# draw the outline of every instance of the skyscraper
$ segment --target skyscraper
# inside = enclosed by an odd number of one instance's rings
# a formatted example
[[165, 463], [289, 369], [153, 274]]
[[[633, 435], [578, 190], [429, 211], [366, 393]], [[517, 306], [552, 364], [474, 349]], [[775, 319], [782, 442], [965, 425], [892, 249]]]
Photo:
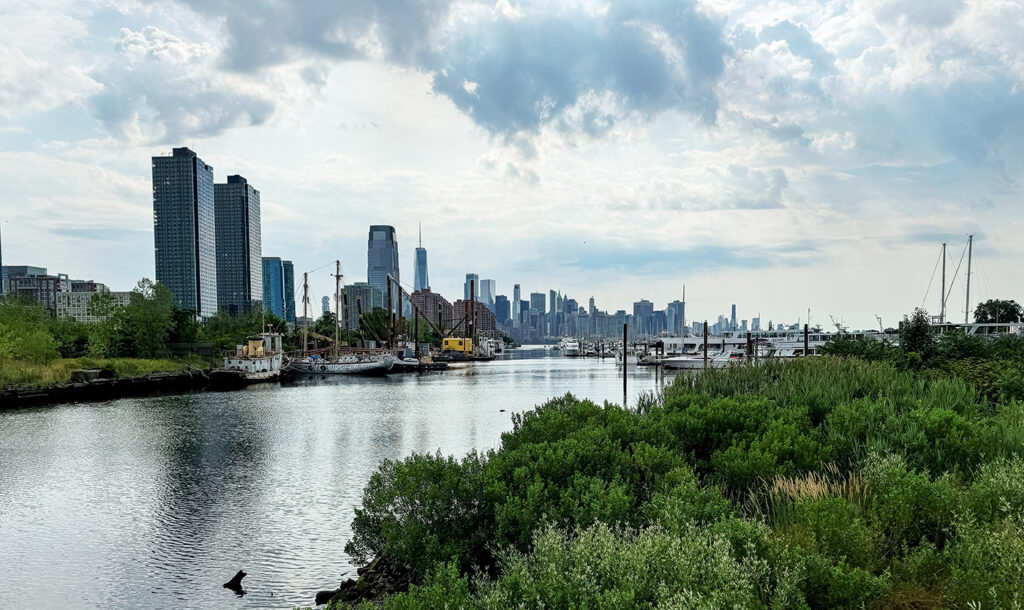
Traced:
[[217, 261], [215, 201], [212, 166], [205, 164], [190, 148], [172, 148], [172, 155], [152, 157], [155, 262], [156, 280], [169, 288], [177, 306], [195, 311], [198, 317], [209, 317], [217, 312]]
[[736, 305], [732, 303], [731, 310], [731, 318], [729, 323], [730, 327], [730, 330], [737, 330], [737, 322]]
[[493, 313], [494, 311], [496, 291], [496, 282], [492, 279], [484, 279], [480, 281], [478, 291], [478, 301], [482, 303]]
[[479, 275], [474, 273], [467, 273], [464, 285], [464, 300], [470, 300], [471, 282], [474, 293], [474, 297], [479, 301], [480, 291], [480, 282]]
[[512, 314], [513, 327], [519, 327], [522, 313], [521, 304], [521, 289], [519, 284], [515, 284], [513, 292], [512, 310]]
[[670, 332], [684, 336], [686, 332], [685, 319], [685, 301], [676, 300], [668, 304], [668, 310], [673, 312], [672, 319], [669, 325], [669, 330]]
[[[368, 263], [367, 272], [368, 283], [382, 292], [386, 302], [388, 291], [388, 275], [396, 282], [400, 282], [398, 248], [396, 233], [394, 227], [386, 225], [372, 225], [369, 230], [367, 259]], [[390, 310], [397, 313], [400, 302], [398, 291], [392, 286]]]
[[288, 322], [294, 324], [296, 320], [295, 311], [294, 288], [294, 270], [292, 261], [283, 261], [277, 257], [262, 257], [262, 273], [263, 305], [264, 311], [274, 314]]
[[331, 311], [331, 307], [330, 298], [327, 296], [323, 296], [321, 301], [322, 307], [322, 313], [326, 313]]
[[249, 185], [243, 176], [235, 175], [227, 177], [227, 183], [214, 185], [215, 200], [218, 308], [234, 315], [248, 311], [262, 299], [262, 270], [260, 192]]
[[415, 251], [414, 291], [430, 290], [427, 267], [427, 253], [426, 249], [422, 247], [422, 232], [420, 227], [419, 236], [419, 244]]
[[651, 332], [651, 319], [653, 312], [653, 303], [645, 299], [633, 303], [633, 316], [637, 329], [640, 334], [647, 334]]
[[595, 304], [595, 300], [593, 296], [589, 298], [588, 309], [588, 313], [591, 317], [594, 316], [596, 308]]
[[496, 320], [499, 325], [504, 324], [510, 319], [510, 303], [508, 297], [504, 295], [496, 295], [495, 300], [494, 311], [496, 318]]

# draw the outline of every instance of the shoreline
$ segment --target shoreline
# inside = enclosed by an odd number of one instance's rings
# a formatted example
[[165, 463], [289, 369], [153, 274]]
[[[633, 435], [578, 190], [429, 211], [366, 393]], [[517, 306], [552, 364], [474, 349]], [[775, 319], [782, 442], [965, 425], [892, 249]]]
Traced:
[[177, 394], [206, 389], [213, 387], [209, 370], [189, 367], [176, 371], [160, 371], [138, 376], [115, 378], [100, 378], [92, 380], [52, 384], [47, 386], [27, 386], [0, 388], [0, 412], [25, 407], [80, 402], [89, 402], [158, 394]]

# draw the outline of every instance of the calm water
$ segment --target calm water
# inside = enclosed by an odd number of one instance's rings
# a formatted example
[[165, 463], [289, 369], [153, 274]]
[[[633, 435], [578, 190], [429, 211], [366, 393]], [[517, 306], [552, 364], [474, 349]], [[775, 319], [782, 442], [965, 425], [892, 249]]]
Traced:
[[[493, 362], [459, 366], [443, 373], [329, 380], [290, 387], [259, 386], [236, 392], [145, 398], [0, 412], [0, 608], [85, 607], [120, 608], [288, 608], [311, 605], [316, 591], [335, 586], [355, 571], [343, 549], [364, 484], [382, 459], [438, 450], [460, 456], [472, 449], [496, 448], [502, 432], [511, 428], [511, 413], [529, 409], [552, 396], [570, 392], [592, 400], [622, 402], [622, 377], [612, 360], [558, 358], [544, 349], [524, 348]], [[664, 383], [653, 369], [630, 367], [629, 400]], [[239, 568], [248, 572], [243, 598], [221, 587]]]

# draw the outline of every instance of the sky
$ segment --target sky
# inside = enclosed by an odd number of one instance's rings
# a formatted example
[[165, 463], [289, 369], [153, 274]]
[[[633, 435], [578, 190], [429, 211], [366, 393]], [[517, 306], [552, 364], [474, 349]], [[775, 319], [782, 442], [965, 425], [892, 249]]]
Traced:
[[313, 306], [333, 290], [333, 261], [339, 258], [347, 281], [365, 281], [367, 230], [372, 223], [397, 227], [403, 284], [411, 285], [418, 224], [428, 251], [430, 286], [455, 301], [468, 271], [496, 281], [498, 294], [558, 291], [614, 312], [646, 297], [660, 308], [686, 290], [688, 319], [715, 319], [736, 302], [739, 318], [810, 322], [830, 326], [830, 317], [857, 329], [891, 325], [916, 306], [939, 313], [939, 248], [949, 242], [949, 311], [954, 320], [965, 315], [966, 235], [975, 235], [971, 303], [988, 298], [1023, 298], [1024, 4], [1021, 0], [855, 0], [844, 1], [648, 0], [601, 1], [289, 0], [0, 0], [0, 214], [4, 264], [32, 264], [124, 290], [154, 273], [150, 158], [187, 145], [213, 167], [216, 182], [239, 173], [261, 191], [263, 254], [294, 260], [297, 274], [309, 270]]

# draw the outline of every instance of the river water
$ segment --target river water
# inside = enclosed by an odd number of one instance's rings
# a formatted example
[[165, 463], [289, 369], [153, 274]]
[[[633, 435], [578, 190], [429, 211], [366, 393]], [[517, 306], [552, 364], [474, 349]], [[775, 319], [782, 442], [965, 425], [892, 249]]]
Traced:
[[[381, 460], [434, 451], [461, 456], [472, 449], [495, 448], [511, 425], [511, 415], [568, 392], [597, 401], [622, 402], [622, 375], [612, 360], [560, 358], [545, 348], [526, 346], [492, 362], [456, 365], [447, 372], [311, 381], [288, 387], [267, 384], [233, 392], [137, 398], [0, 412], [0, 608], [290, 608], [313, 605], [314, 592], [333, 587], [356, 571], [343, 549], [365, 483]], [[638, 393], [657, 389], [665, 382], [653, 368], [629, 367], [629, 399], [634, 406]], [[239, 569], [247, 571], [241, 598], [221, 586]]]

